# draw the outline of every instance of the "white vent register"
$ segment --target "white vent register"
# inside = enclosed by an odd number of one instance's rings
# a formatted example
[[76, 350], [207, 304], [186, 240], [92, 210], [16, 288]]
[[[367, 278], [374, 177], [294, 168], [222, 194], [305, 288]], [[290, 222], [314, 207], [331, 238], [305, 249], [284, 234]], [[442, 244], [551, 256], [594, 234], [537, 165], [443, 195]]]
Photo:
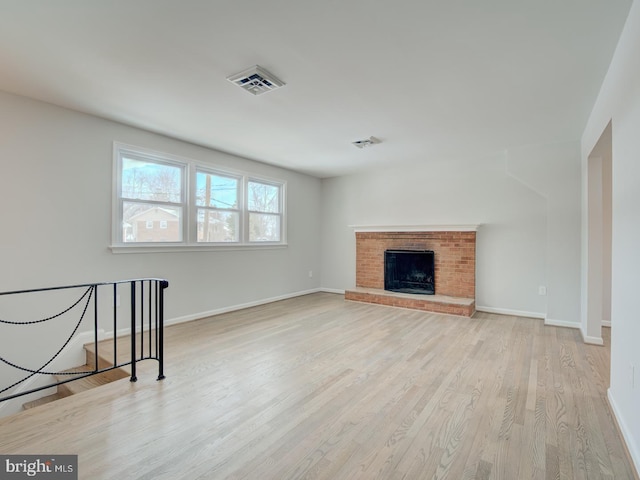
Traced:
[[358, 148], [362, 149], [363, 148], [369, 147], [376, 144], [381, 143], [381, 142], [382, 141], [375, 137], [372, 136], [367, 139], [359, 140], [351, 143]]
[[279, 88], [285, 85], [285, 83], [263, 68], [257, 65], [229, 77], [226, 79], [254, 95], [259, 95]]

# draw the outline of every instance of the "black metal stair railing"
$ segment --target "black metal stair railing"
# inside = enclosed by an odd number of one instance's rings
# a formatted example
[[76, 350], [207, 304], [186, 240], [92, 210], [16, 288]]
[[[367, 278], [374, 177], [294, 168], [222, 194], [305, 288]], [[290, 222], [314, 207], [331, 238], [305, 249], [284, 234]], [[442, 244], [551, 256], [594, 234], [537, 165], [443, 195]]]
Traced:
[[[0, 350], [0, 363], [20, 373], [21, 379], [9, 381], [7, 385], [0, 385], [0, 402], [37, 392], [80, 379], [130, 365], [131, 369], [130, 381], [135, 382], [137, 378], [136, 363], [143, 360], [158, 360], [158, 380], [164, 379], [164, 291], [168, 286], [168, 280], [153, 278], [144, 278], [111, 282], [97, 283], [6, 292], [0, 292], [0, 298], [12, 297], [19, 306], [21, 298], [26, 297], [25, 306], [34, 299], [31, 295], [47, 295], [43, 292], [65, 291], [71, 293], [75, 290], [79, 290], [79, 297], [67, 307], [52, 315], [34, 320], [12, 320], [5, 318], [0, 305], [0, 334], [5, 341], [9, 340], [13, 328], [27, 328], [50, 322], [66, 320], [77, 311], [79, 318], [65, 326], [70, 332], [62, 344], [47, 361], [34, 368], [29, 368], [7, 357]], [[53, 371], [48, 368], [56, 360], [71, 341], [78, 331], [93, 331], [93, 368], [75, 372]], [[118, 349], [117, 332], [123, 321], [130, 329], [130, 353], [123, 362], [118, 360]], [[23, 384], [36, 375], [51, 375], [69, 377], [68, 379], [52, 382], [22, 391], [18, 391]], [[107, 343], [99, 340], [100, 326], [105, 324], [104, 318], [98, 318], [101, 310], [113, 315], [106, 321], [113, 330], [113, 338]], [[108, 357], [114, 359], [106, 366], [100, 367], [100, 348], [104, 352], [105, 348], [109, 349]], [[120, 300], [122, 296], [129, 296], [131, 308], [120, 308]], [[99, 304], [98, 297], [110, 299], [107, 305]], [[65, 324], [55, 327], [64, 328]]]

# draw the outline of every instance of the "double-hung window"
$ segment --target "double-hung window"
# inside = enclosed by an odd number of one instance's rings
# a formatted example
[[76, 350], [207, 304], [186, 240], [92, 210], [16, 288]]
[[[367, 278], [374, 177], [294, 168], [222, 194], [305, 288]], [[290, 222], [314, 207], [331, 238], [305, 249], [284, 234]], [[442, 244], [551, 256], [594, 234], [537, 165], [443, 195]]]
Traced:
[[[118, 202], [117, 207], [120, 219], [118, 237], [119, 243], [182, 242], [184, 238], [183, 222], [186, 209], [184, 190], [186, 169], [185, 165], [162, 160], [152, 156], [145, 156], [124, 149], [120, 151], [119, 160]], [[160, 232], [160, 224], [164, 221], [167, 225], [167, 231]]]
[[240, 242], [240, 195], [241, 177], [233, 176], [226, 174], [196, 168], [196, 184], [195, 201], [197, 217], [197, 242], [203, 243], [220, 242]]
[[279, 242], [281, 239], [282, 223], [282, 190], [281, 185], [252, 179], [248, 180], [248, 193], [249, 237], [249, 242]]
[[116, 252], [122, 247], [156, 247], [164, 245], [170, 248], [227, 248], [232, 246], [267, 245], [286, 245], [285, 182], [236, 171], [116, 143], [114, 147], [114, 202], [112, 247]]

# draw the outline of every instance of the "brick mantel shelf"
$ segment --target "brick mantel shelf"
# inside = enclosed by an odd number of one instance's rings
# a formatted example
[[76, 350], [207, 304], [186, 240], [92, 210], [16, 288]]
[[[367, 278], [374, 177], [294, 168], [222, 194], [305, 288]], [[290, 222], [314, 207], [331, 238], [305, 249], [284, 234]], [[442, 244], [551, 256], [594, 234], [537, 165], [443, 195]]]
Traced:
[[[345, 299], [466, 316], [472, 316], [475, 311], [475, 287], [476, 235], [479, 225], [416, 225], [412, 226], [350, 226], [355, 230], [356, 244], [356, 289], [346, 290]], [[433, 250], [435, 254], [435, 283], [436, 295], [402, 295], [384, 290], [384, 252], [388, 249]]]

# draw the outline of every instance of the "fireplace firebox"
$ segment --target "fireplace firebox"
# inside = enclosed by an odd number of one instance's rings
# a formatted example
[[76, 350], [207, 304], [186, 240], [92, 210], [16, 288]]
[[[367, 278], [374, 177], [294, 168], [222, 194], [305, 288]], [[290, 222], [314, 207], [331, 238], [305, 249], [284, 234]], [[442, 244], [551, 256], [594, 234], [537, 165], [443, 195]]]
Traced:
[[434, 257], [434, 252], [430, 250], [385, 250], [384, 257], [384, 289], [389, 291], [414, 294], [435, 295]]

